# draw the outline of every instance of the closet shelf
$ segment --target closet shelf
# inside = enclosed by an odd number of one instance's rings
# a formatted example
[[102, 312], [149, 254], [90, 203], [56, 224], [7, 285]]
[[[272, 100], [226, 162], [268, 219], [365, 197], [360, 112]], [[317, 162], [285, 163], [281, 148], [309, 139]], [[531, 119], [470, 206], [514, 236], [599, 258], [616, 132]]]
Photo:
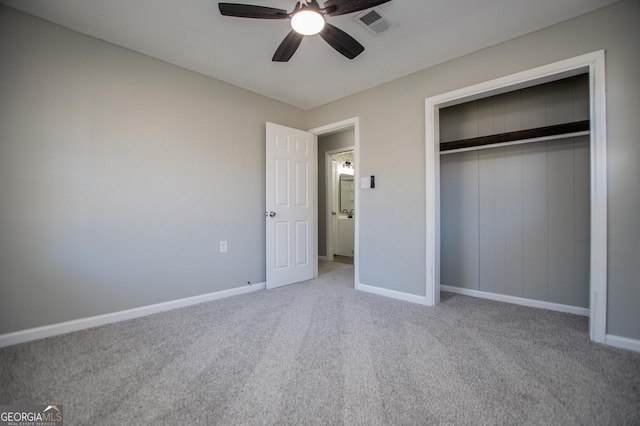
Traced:
[[487, 145], [503, 144], [518, 141], [555, 139], [559, 136], [566, 135], [567, 137], [572, 136], [578, 136], [575, 134], [587, 134], [590, 129], [590, 120], [581, 121], [530, 129], [472, 138], [440, 143], [440, 152], [473, 148], [478, 147], [488, 147]]

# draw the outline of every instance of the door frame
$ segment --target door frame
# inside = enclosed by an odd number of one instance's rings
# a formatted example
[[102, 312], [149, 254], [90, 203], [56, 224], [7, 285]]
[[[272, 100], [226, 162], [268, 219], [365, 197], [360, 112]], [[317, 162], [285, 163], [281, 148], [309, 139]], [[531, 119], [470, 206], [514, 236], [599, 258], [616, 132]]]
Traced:
[[[354, 289], [359, 280], [359, 232], [360, 224], [359, 185], [357, 184], [359, 181], [360, 159], [359, 155], [360, 139], [360, 134], [359, 117], [355, 117], [318, 127], [308, 130], [308, 132], [316, 135], [316, 145], [319, 136], [350, 129], [354, 129], [354, 143], [353, 147], [355, 168], [354, 166], [354, 180], [355, 184], [354, 193], [354, 200], [356, 215], [355, 214], [354, 233]], [[318, 189], [316, 184], [315, 191], [315, 199], [318, 200]], [[317, 245], [316, 243], [316, 265], [317, 263]], [[316, 224], [316, 236], [317, 234], [317, 222]]]
[[426, 212], [426, 304], [431, 306], [439, 303], [440, 293], [440, 166], [439, 137], [439, 109], [580, 74], [588, 73], [590, 92], [590, 284], [589, 335], [591, 340], [605, 344], [606, 334], [607, 300], [607, 157], [605, 62], [605, 51], [601, 50], [568, 59], [431, 97], [425, 99]]
[[[325, 187], [326, 209], [325, 213], [326, 223], [325, 227], [327, 231], [325, 236], [326, 252], [327, 252], [326, 257], [328, 261], [334, 261], [334, 244], [336, 240], [333, 238], [334, 224], [332, 220], [336, 200], [339, 196], [334, 184], [335, 178], [331, 162], [333, 155], [348, 152], [354, 152], [354, 164], [355, 162], [355, 146], [353, 145], [347, 147], [330, 150], [325, 152]], [[336, 221], [338, 218], [340, 213], [338, 207]], [[355, 167], [354, 169], [354, 180], [355, 178]], [[354, 200], [354, 210], [355, 208], [355, 198]], [[354, 197], [355, 195], [355, 186], [354, 188]], [[328, 231], [331, 227], [331, 232]], [[335, 225], [337, 228], [337, 223]]]

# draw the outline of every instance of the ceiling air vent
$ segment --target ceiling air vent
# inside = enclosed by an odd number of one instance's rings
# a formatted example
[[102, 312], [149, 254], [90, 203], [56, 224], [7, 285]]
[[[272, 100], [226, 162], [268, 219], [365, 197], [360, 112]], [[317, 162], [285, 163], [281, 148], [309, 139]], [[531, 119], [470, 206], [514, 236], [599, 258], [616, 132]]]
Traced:
[[387, 17], [384, 13], [377, 9], [371, 9], [357, 15], [353, 19], [355, 20], [366, 28], [372, 33], [377, 35], [393, 27], [397, 26], [397, 24]]

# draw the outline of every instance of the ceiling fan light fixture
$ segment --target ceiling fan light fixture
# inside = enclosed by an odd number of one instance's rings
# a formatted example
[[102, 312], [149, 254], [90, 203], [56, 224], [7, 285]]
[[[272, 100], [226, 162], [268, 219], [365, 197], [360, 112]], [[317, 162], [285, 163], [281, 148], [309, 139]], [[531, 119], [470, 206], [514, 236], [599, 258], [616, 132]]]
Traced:
[[303, 9], [294, 14], [291, 18], [291, 27], [298, 33], [304, 35], [314, 35], [319, 33], [324, 28], [325, 22], [323, 15], [315, 10]]

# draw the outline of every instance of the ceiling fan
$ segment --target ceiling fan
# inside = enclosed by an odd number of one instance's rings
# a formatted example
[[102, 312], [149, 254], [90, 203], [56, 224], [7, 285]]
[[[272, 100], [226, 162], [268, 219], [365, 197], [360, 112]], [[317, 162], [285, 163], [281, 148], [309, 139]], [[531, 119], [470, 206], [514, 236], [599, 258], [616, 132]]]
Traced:
[[287, 12], [286, 10], [263, 6], [231, 3], [219, 3], [219, 10], [223, 16], [263, 19], [290, 19], [292, 29], [280, 44], [271, 61], [280, 62], [287, 62], [296, 51], [305, 35], [319, 34], [330, 46], [349, 59], [353, 59], [364, 51], [364, 47], [350, 35], [325, 21], [325, 16], [336, 16], [361, 11], [385, 3], [391, 0], [329, 0], [324, 3], [324, 7], [320, 7], [317, 0], [303, 0], [297, 2], [292, 12]]

